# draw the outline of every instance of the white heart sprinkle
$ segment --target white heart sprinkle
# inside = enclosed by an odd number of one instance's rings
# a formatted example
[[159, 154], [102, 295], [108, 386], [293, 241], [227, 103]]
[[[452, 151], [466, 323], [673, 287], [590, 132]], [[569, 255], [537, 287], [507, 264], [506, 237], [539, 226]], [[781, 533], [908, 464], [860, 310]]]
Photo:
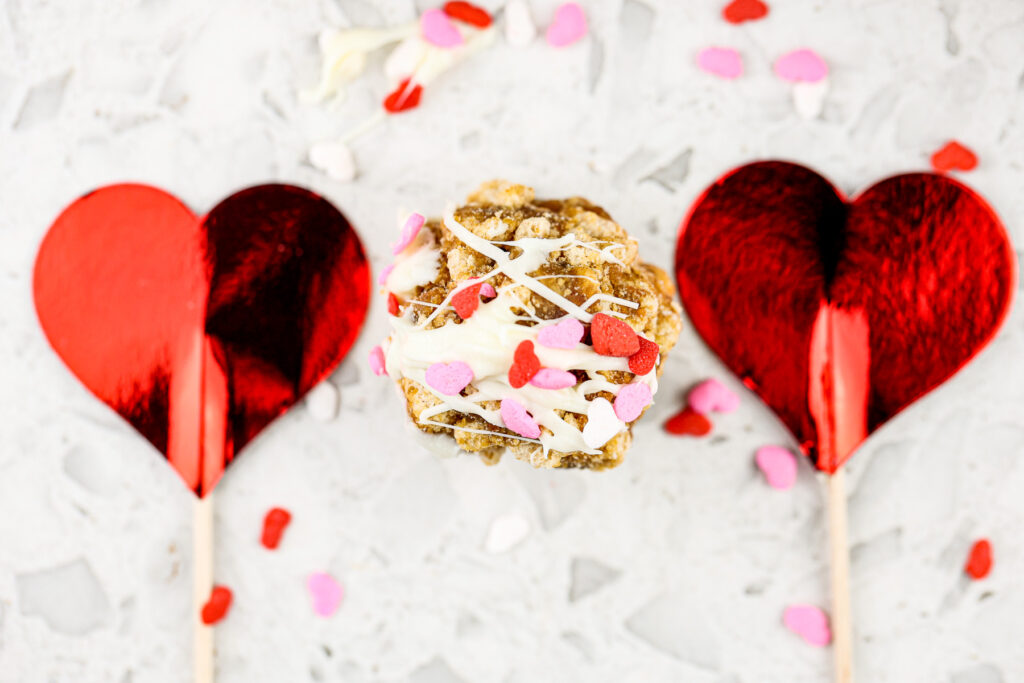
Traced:
[[356, 172], [354, 159], [352, 153], [344, 143], [336, 141], [315, 143], [309, 150], [309, 158], [312, 165], [325, 173], [333, 179], [342, 182], [351, 181], [355, 176]]
[[792, 94], [794, 109], [799, 116], [806, 120], [811, 120], [820, 116], [829, 88], [829, 81], [827, 77], [815, 82], [797, 82], [792, 87]]
[[385, 61], [384, 70], [387, 77], [395, 83], [411, 76], [416, 70], [426, 53], [428, 46], [419, 35], [413, 35], [400, 42], [391, 52]]
[[533, 41], [537, 34], [537, 29], [531, 17], [529, 9], [525, 0], [509, 0], [505, 7], [504, 17], [505, 27], [505, 37], [508, 44], [514, 47], [522, 47]]
[[616, 435], [624, 429], [626, 425], [616, 416], [613, 406], [607, 399], [597, 398], [590, 402], [587, 413], [588, 420], [582, 431], [583, 440], [588, 447], [596, 449], [602, 447]]
[[337, 415], [340, 403], [340, 395], [337, 388], [330, 381], [323, 381], [308, 392], [306, 396], [306, 406], [312, 416], [321, 421], [328, 421], [334, 419]]
[[492, 554], [499, 554], [509, 550], [524, 540], [528, 534], [530, 529], [528, 521], [519, 514], [509, 513], [497, 517], [491, 524], [485, 544], [485, 549]]

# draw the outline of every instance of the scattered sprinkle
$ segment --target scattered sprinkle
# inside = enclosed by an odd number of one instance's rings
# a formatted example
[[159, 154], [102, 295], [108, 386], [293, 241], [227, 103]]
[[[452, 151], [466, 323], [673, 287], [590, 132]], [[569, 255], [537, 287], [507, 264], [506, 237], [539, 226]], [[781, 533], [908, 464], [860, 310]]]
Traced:
[[452, 48], [464, 44], [464, 38], [446, 13], [439, 9], [429, 9], [420, 16], [420, 28], [423, 38], [430, 44], [443, 48]]
[[802, 637], [808, 644], [818, 647], [823, 647], [829, 644], [832, 638], [827, 616], [821, 608], [811, 605], [800, 604], [788, 606], [785, 610], [783, 617], [783, 622], [788, 629]]
[[624, 422], [631, 422], [637, 419], [643, 411], [652, 402], [652, 393], [650, 387], [641, 381], [622, 386], [619, 390], [614, 402], [614, 411], [617, 417]]
[[427, 384], [444, 395], [458, 395], [474, 378], [473, 372], [469, 365], [461, 361], [454, 361], [450, 363], [435, 363], [428, 367], [425, 374]]
[[658, 344], [643, 337], [638, 335], [640, 347], [638, 351], [629, 357], [628, 363], [630, 371], [636, 375], [641, 376], [648, 374], [654, 367], [660, 352], [660, 348]]
[[703, 415], [696, 412], [688, 406], [665, 422], [664, 429], [670, 433], [676, 435], [686, 435], [700, 437], [704, 436], [711, 432], [712, 428], [712, 424], [708, 418]]
[[369, 365], [373, 373], [378, 376], [382, 376], [387, 374], [385, 356], [382, 347], [378, 345], [372, 348], [369, 353]]
[[815, 52], [809, 49], [800, 49], [785, 54], [775, 61], [774, 70], [779, 77], [789, 82], [816, 82], [825, 78], [828, 74], [828, 67], [824, 60]]
[[541, 368], [540, 362], [534, 351], [533, 341], [523, 340], [517, 347], [514, 353], [513, 363], [509, 370], [508, 377], [509, 384], [514, 388], [520, 388], [524, 386], [538, 373]]
[[408, 36], [400, 42], [390, 52], [384, 62], [384, 73], [390, 82], [398, 82], [414, 74], [417, 68], [422, 62], [431, 48], [419, 35], [415, 34]]
[[980, 539], [974, 543], [970, 551], [964, 570], [969, 577], [974, 580], [980, 580], [985, 578], [990, 573], [993, 562], [991, 545], [988, 539]]
[[523, 516], [513, 513], [508, 513], [495, 518], [490, 527], [484, 546], [489, 553], [498, 554], [506, 552], [514, 547], [524, 540], [529, 533], [530, 527], [528, 522]]
[[598, 313], [593, 318], [591, 324], [591, 337], [595, 352], [605, 356], [628, 357], [638, 352], [640, 348], [639, 336], [627, 323], [603, 313]]
[[821, 114], [826, 97], [829, 91], [829, 78], [824, 78], [819, 81], [811, 83], [807, 82], [797, 82], [792, 87], [792, 97], [794, 109], [799, 116], [806, 120], [813, 120]]
[[480, 297], [482, 289], [484, 283], [478, 283], [464, 288], [458, 291], [452, 298], [451, 303], [457, 314], [464, 320], [468, 320], [477, 309], [480, 303]]
[[561, 5], [556, 10], [554, 20], [547, 30], [546, 37], [548, 43], [554, 47], [564, 47], [572, 44], [582, 39], [587, 34], [587, 21], [583, 10], [579, 4], [574, 2], [569, 2]]
[[514, 399], [505, 397], [500, 404], [500, 415], [505, 426], [510, 430], [523, 437], [535, 439], [540, 437], [540, 428], [535, 419], [531, 416], [523, 405]]
[[538, 32], [530, 14], [529, 8], [525, 0], [509, 0], [504, 9], [505, 37], [509, 45], [515, 47], [524, 47], [534, 40]]
[[415, 239], [425, 223], [425, 217], [418, 213], [411, 213], [405, 222], [401, 231], [399, 241], [392, 246], [392, 251], [395, 256], [402, 253]]
[[739, 407], [740, 397], [714, 378], [703, 381], [691, 390], [688, 396], [688, 404], [691, 409], [699, 414], [706, 415], [712, 412], [729, 413], [734, 411]]
[[468, 2], [459, 0], [445, 3], [443, 10], [445, 14], [452, 18], [480, 29], [485, 29], [491, 25], [492, 19], [489, 13], [485, 10]]
[[269, 510], [265, 515], [261, 539], [262, 545], [268, 549], [273, 550], [278, 547], [285, 529], [289, 524], [292, 518], [290, 512], [282, 508], [276, 507]]
[[552, 390], [557, 390], [575, 386], [577, 382], [577, 378], [573, 373], [563, 370], [552, 368], [541, 368], [530, 381], [531, 384], [540, 388]]
[[743, 69], [742, 56], [733, 48], [709, 47], [700, 51], [697, 56], [697, 64], [703, 71], [725, 79], [734, 79], [742, 75]]
[[494, 288], [490, 283], [483, 283], [480, 291], [482, 296], [486, 298], [491, 299], [497, 297], [497, 293]]
[[537, 341], [541, 346], [559, 349], [574, 349], [583, 338], [585, 331], [583, 324], [573, 317], [567, 317], [556, 324], [543, 327], [538, 333]]
[[591, 400], [587, 413], [588, 419], [582, 431], [582, 436], [585, 444], [590, 448], [598, 449], [602, 447], [610, 440], [625, 428], [625, 424], [619, 420], [611, 403], [602, 396]]
[[232, 593], [230, 589], [226, 587], [217, 585], [213, 587], [210, 598], [202, 608], [201, 613], [201, 619], [204, 624], [209, 625], [215, 624], [222, 620], [226, 615], [230, 607], [232, 600]]
[[419, 105], [422, 92], [422, 86], [417, 84], [410, 88], [410, 79], [407, 78], [402, 80], [395, 90], [390, 93], [385, 99], [383, 105], [385, 110], [389, 113], [398, 113], [412, 109]]
[[390, 315], [394, 316], [398, 316], [400, 311], [399, 304], [397, 297], [394, 293], [390, 292], [389, 291], [387, 299], [387, 308]]
[[968, 171], [973, 170], [978, 165], [978, 160], [973, 151], [956, 141], [950, 141], [931, 156], [931, 164], [934, 170], [941, 173], [953, 170]]
[[739, 24], [748, 21], [756, 20], [764, 17], [768, 14], [769, 10], [768, 6], [760, 0], [735, 0], [724, 7], [722, 13], [725, 20], [734, 24]]
[[377, 283], [381, 286], [385, 286], [388, 278], [395, 267], [395, 264], [390, 264], [384, 267], [378, 277]]
[[313, 609], [316, 614], [323, 617], [330, 617], [336, 612], [342, 601], [344, 593], [343, 588], [329, 573], [313, 573], [308, 577], [307, 586], [311, 596]]
[[356, 171], [354, 158], [347, 145], [339, 141], [328, 141], [313, 144], [309, 151], [309, 160], [314, 167], [325, 173], [331, 178], [340, 182], [347, 182], [355, 179]]
[[340, 406], [340, 396], [337, 386], [325, 379], [312, 388], [305, 396], [305, 404], [310, 414], [316, 419], [322, 421], [330, 421], [336, 417]]
[[770, 486], [776, 489], [782, 490], [789, 489], [795, 482], [797, 474], [797, 457], [787, 449], [776, 446], [765, 446], [758, 449], [755, 456], [755, 461]]

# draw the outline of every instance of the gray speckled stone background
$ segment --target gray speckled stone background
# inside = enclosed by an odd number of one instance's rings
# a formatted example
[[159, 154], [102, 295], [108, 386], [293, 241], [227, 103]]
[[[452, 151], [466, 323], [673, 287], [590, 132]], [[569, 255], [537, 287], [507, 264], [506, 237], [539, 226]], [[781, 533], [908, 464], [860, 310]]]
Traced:
[[[582, 194], [599, 202], [638, 236], [647, 258], [669, 265], [677, 223], [700, 190], [729, 167], [757, 157], [785, 157], [812, 164], [849, 192], [894, 172], [926, 168], [929, 154], [954, 136], [978, 151], [982, 164], [964, 179], [988, 197], [1019, 244], [1024, 241], [1024, 6], [1013, 0], [813, 2], [774, 0], [769, 19], [735, 28], [718, 18], [722, 0], [587, 2], [592, 34], [561, 53], [538, 41], [521, 51], [500, 43], [426, 91], [421, 109], [395, 119], [352, 145], [361, 174], [352, 184], [333, 183], [305, 161], [309, 143], [343, 132], [372, 111], [387, 90], [377, 60], [343, 105], [315, 108], [298, 103], [295, 90], [316, 80], [315, 34], [327, 24], [400, 22], [414, 17], [414, 3], [343, 0], [101, 0], [73, 2], [6, 0], [0, 6], [0, 626], [0, 682], [167, 683], [189, 680], [191, 495], [149, 446], [78, 385], [47, 346], [36, 324], [30, 296], [32, 258], [48, 223], [76, 195], [110, 181], [133, 179], [162, 185], [200, 211], [240, 186], [275, 178], [311, 186], [339, 204], [358, 227], [377, 268], [387, 263], [396, 206], [436, 212], [489, 176], [533, 183], [542, 195]], [[396, 428], [402, 408], [389, 385], [369, 375], [363, 358], [385, 331], [384, 307], [376, 300], [362, 339], [330, 381], [340, 394], [340, 412], [325, 421], [300, 404], [251, 445], [217, 490], [217, 579], [235, 590], [236, 604], [217, 632], [219, 681], [590, 682], [796, 683], [828, 680], [830, 651], [811, 648], [780, 625], [789, 602], [828, 603], [822, 481], [803, 462], [796, 488], [782, 493], [765, 486], [751, 460], [757, 446], [788, 440], [774, 418], [748, 393], [739, 412], [717, 419], [713, 438], [671, 439], [659, 427], [694, 380], [725, 374], [688, 328], [668, 366], [661, 391], [626, 465], [610, 473], [535, 472], [515, 461], [487, 469], [471, 458], [437, 461]], [[994, 344], [963, 373], [878, 433], [850, 465], [850, 514], [857, 666], [861, 681], [984, 683], [1024, 681], [1024, 466], [1024, 335], [1018, 310]], [[801, 121], [770, 65], [775, 56], [803, 45], [817, 49], [832, 65], [831, 90], [820, 118]], [[347, 600], [331, 619], [314, 617], [303, 583], [315, 570], [329, 570], [347, 586]], [[736, 82], [719, 81], [695, 69], [693, 56], [706, 45], [734, 46], [743, 53], [747, 74]], [[295, 518], [279, 551], [270, 554], [257, 543], [262, 514], [273, 504], [291, 508]], [[981, 535], [992, 539], [996, 567], [985, 582], [968, 583], [960, 571], [970, 542]], [[491, 529], [498, 518], [529, 529], [512, 548]], [[556, 3], [533, 0], [533, 15], [544, 25]]]

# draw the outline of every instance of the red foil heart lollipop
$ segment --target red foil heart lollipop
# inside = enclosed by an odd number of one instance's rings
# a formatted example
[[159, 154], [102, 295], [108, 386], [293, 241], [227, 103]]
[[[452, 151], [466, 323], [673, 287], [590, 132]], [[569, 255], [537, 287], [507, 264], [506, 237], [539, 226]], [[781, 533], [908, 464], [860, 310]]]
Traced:
[[825, 179], [809, 169], [787, 162], [769, 161], [745, 165], [721, 178], [704, 193], [681, 226], [676, 255], [676, 272], [681, 298], [695, 327], [714, 352], [780, 417], [818, 468], [833, 474], [866, 437], [905, 407], [952, 376], [992, 339], [1008, 311], [1015, 280], [1014, 254], [1003, 227], [992, 209], [971, 189], [945, 176], [917, 172], [885, 179], [849, 201]]
[[34, 274], [35, 302], [40, 322], [54, 349], [79, 379], [152, 443], [200, 497], [209, 492], [246, 443], [332, 371], [353, 344], [368, 310], [370, 270], [358, 237], [346, 218], [326, 200], [304, 189], [286, 185], [263, 185], [235, 193], [199, 219], [173, 196], [150, 186], [123, 184], [101, 188], [76, 200], [54, 222], [40, 247]]

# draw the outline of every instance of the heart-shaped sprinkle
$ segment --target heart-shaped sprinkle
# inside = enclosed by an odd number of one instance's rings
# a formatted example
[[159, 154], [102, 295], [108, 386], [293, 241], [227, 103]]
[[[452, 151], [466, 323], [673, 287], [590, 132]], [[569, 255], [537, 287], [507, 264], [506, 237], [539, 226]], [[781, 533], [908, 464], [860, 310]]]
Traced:
[[806, 120], [813, 120], [821, 114], [829, 88], [829, 79], [825, 78], [813, 83], [805, 82], [797, 82], [792, 87], [792, 97], [794, 109], [799, 116]]
[[419, 36], [414, 34], [407, 37], [391, 50], [384, 63], [384, 74], [390, 81], [397, 82], [414, 73], [417, 67], [423, 60], [427, 51], [431, 49]]
[[525, 0], [509, 0], [505, 6], [504, 13], [505, 35], [506, 40], [512, 47], [522, 47], [528, 45], [536, 36], [537, 30], [530, 14], [529, 8]]
[[400, 311], [399, 302], [396, 295], [393, 293], [389, 292], [387, 299], [387, 309], [390, 315], [394, 316], [398, 316]]
[[832, 638], [827, 615], [819, 608], [812, 605], [799, 604], [786, 607], [783, 617], [784, 624], [788, 629], [801, 636], [807, 643], [817, 647], [823, 647], [829, 644]]
[[369, 366], [374, 375], [381, 376], [387, 374], [385, 356], [382, 348], [380, 345], [373, 347], [369, 353]]
[[493, 286], [489, 283], [486, 282], [482, 284], [480, 292], [481, 296], [485, 298], [492, 299], [496, 297], [497, 293]]
[[537, 439], [540, 435], [540, 428], [535, 419], [531, 416], [523, 405], [514, 399], [506, 398], [501, 401], [500, 410], [501, 419], [506, 427], [517, 434], [530, 439]]
[[574, 349], [583, 338], [585, 329], [582, 323], [573, 317], [567, 317], [556, 324], [543, 327], [538, 332], [537, 341], [542, 346], [559, 349]]
[[451, 48], [461, 45], [465, 42], [460, 32], [445, 12], [438, 9], [429, 9], [423, 13], [420, 19], [420, 27], [423, 38], [430, 44], [443, 48]]
[[742, 75], [743, 69], [742, 59], [738, 51], [731, 48], [709, 47], [700, 51], [697, 56], [697, 64], [705, 72], [727, 79], [733, 79]]
[[591, 401], [588, 407], [587, 414], [588, 419], [582, 431], [582, 435], [584, 442], [589, 448], [598, 449], [602, 447], [610, 440], [625, 428], [625, 424], [619, 420], [612, 405], [607, 399], [600, 397]]
[[946, 172], [953, 170], [969, 171], [975, 168], [978, 163], [977, 156], [968, 148], [956, 141], [950, 141], [931, 156], [931, 162], [933, 169], [939, 172]]
[[587, 32], [587, 21], [583, 10], [579, 4], [574, 2], [568, 2], [558, 7], [555, 14], [554, 20], [547, 30], [546, 37], [548, 43], [554, 47], [563, 47], [575, 43], [584, 37]]
[[738, 24], [748, 21], [759, 19], [767, 15], [769, 10], [768, 6], [760, 0], [734, 0], [723, 9], [722, 14], [725, 20], [734, 24]]
[[573, 373], [555, 368], [541, 368], [533, 377], [530, 381], [531, 384], [540, 388], [552, 390], [557, 390], [571, 387], [576, 385], [577, 379]]
[[424, 216], [418, 213], [411, 213], [407, 219], [401, 231], [400, 237], [399, 241], [392, 246], [392, 251], [395, 256], [404, 251], [415, 239], [425, 222]]
[[262, 545], [268, 549], [273, 550], [277, 548], [283, 535], [285, 529], [291, 521], [291, 515], [286, 509], [275, 507], [268, 511], [265, 517], [261, 538]]
[[613, 405], [616, 416], [624, 422], [631, 422], [637, 419], [643, 411], [652, 402], [652, 393], [650, 387], [642, 381], [621, 386], [617, 394]]
[[736, 410], [739, 406], [740, 399], [737, 395], [716, 379], [708, 379], [697, 385], [688, 395], [688, 404], [695, 412], [706, 415], [712, 412], [728, 413]]
[[990, 542], [986, 539], [979, 539], [971, 548], [964, 570], [973, 580], [979, 580], [985, 578], [990, 572], [992, 565], [992, 551]]
[[641, 376], [645, 375], [652, 371], [659, 356], [660, 348], [658, 344], [643, 337], [638, 335], [638, 339], [640, 347], [638, 351], [629, 357], [628, 363], [630, 371], [636, 375]]
[[809, 49], [800, 49], [784, 54], [775, 62], [774, 69], [777, 75], [784, 80], [791, 82], [818, 82], [828, 75], [828, 67], [824, 60], [815, 52]]
[[356, 174], [355, 162], [352, 154], [347, 145], [340, 141], [319, 142], [311, 146], [309, 153], [309, 160], [312, 165], [325, 173], [331, 178], [340, 182], [347, 182], [352, 180]]
[[412, 109], [419, 105], [423, 87], [419, 84], [410, 87], [410, 79], [406, 77], [385, 99], [383, 105], [386, 111], [393, 114], [398, 113]]
[[792, 487], [795, 482], [797, 474], [797, 460], [795, 455], [787, 449], [776, 446], [765, 446], [758, 449], [755, 456], [755, 461], [770, 486], [776, 489], [784, 490]]
[[451, 303], [457, 314], [464, 320], [469, 319], [479, 306], [482, 288], [484, 283], [477, 283], [461, 289], [452, 297]]
[[687, 435], [699, 437], [707, 435], [712, 430], [712, 425], [709, 419], [703, 415], [696, 413], [691, 407], [687, 407], [666, 421], [663, 428], [670, 433], [676, 435]]
[[229, 588], [222, 586], [213, 586], [210, 597], [201, 610], [201, 619], [204, 624], [208, 625], [212, 625], [223, 619], [226, 615], [230, 607], [232, 600], [232, 593]]
[[491, 25], [492, 19], [489, 13], [485, 10], [468, 2], [460, 0], [446, 2], [443, 8], [445, 14], [452, 18], [481, 29], [484, 29]]
[[382, 269], [378, 277], [377, 283], [381, 286], [385, 286], [388, 278], [394, 269], [396, 264], [389, 264]]
[[310, 575], [307, 581], [307, 587], [311, 595], [313, 609], [316, 614], [323, 617], [329, 617], [336, 612], [342, 601], [344, 592], [342, 587], [330, 574], [317, 572]]
[[594, 349], [599, 355], [621, 357], [628, 357], [638, 352], [640, 348], [639, 337], [631, 327], [623, 321], [603, 313], [598, 313], [593, 318], [591, 324], [591, 337]]
[[428, 385], [443, 394], [452, 396], [457, 395], [473, 380], [474, 376], [473, 372], [469, 365], [461, 361], [454, 361], [450, 363], [435, 363], [428, 367], [425, 374], [425, 378]]
[[517, 347], [514, 353], [513, 363], [508, 374], [509, 384], [514, 388], [520, 388], [524, 386], [538, 373], [541, 368], [540, 362], [534, 351], [533, 341], [524, 340]]

